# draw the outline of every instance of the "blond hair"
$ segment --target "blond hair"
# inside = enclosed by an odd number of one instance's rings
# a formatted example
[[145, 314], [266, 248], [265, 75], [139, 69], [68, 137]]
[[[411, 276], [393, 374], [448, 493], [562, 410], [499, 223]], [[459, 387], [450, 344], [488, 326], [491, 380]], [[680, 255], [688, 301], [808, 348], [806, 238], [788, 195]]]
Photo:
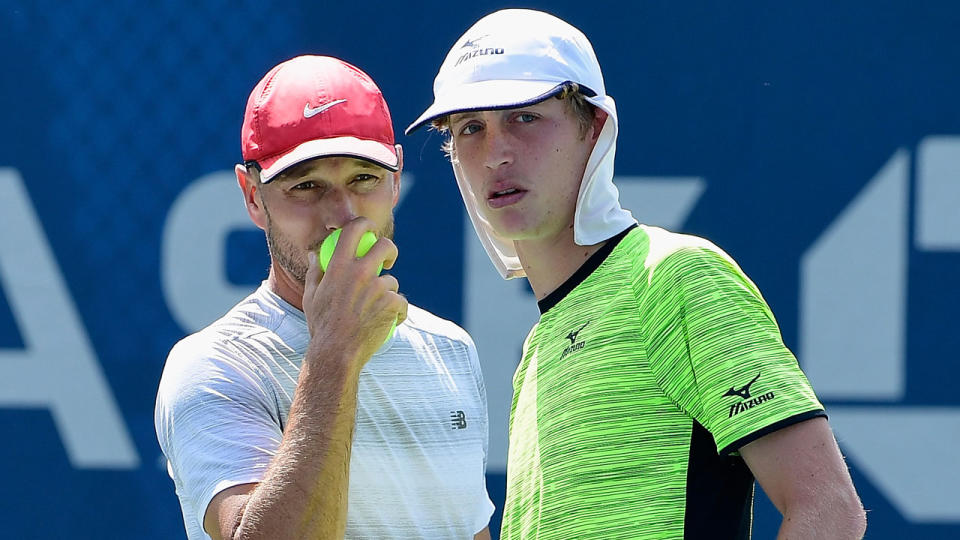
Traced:
[[[579, 125], [581, 138], [585, 137], [595, 117], [596, 106], [586, 100], [586, 96], [581, 91], [578, 83], [568, 82], [563, 84], [562, 89], [551, 97], [564, 101], [568, 109], [575, 117]], [[431, 121], [430, 127], [445, 135], [445, 139], [441, 147], [447, 157], [452, 159], [454, 151], [453, 138], [450, 132], [450, 115], [446, 115]]]

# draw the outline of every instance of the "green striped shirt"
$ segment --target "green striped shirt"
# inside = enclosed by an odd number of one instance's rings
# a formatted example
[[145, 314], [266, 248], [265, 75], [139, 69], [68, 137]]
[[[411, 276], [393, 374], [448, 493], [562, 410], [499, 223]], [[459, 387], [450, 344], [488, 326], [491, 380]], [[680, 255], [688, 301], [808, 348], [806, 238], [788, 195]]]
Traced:
[[503, 539], [618, 539], [749, 538], [754, 480], [737, 451], [741, 446], [771, 431], [824, 413], [792, 353], [784, 345], [774, 318], [759, 291], [728, 255], [706, 240], [639, 225], [610, 240], [563, 286], [540, 302], [541, 317], [524, 344], [523, 358], [515, 374], [510, 426], [507, 491], [502, 530]]

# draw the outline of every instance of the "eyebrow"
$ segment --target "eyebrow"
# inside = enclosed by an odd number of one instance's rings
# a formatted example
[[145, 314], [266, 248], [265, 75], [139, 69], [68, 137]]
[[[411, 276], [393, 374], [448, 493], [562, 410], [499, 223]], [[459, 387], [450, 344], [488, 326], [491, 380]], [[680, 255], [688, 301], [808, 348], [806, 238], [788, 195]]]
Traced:
[[309, 169], [304, 162], [281, 172], [275, 177], [274, 181], [287, 182], [301, 179], [304, 176], [309, 172]]
[[377, 165], [369, 161], [363, 159], [357, 158], [350, 158], [353, 160], [353, 164], [359, 168], [375, 170], [379, 169], [383, 169], [383, 167]]
[[[287, 182], [297, 180], [303, 180], [305, 176], [309, 176], [313, 168], [308, 161], [296, 165], [282, 172], [275, 177], [275, 181]], [[342, 156], [351, 160], [349, 166], [364, 170], [377, 171], [386, 169], [366, 160], [349, 156]]]
[[473, 118], [480, 117], [480, 111], [466, 111], [468, 112], [455, 113], [450, 116], [450, 120], [451, 124], [461, 121], [466, 120]]

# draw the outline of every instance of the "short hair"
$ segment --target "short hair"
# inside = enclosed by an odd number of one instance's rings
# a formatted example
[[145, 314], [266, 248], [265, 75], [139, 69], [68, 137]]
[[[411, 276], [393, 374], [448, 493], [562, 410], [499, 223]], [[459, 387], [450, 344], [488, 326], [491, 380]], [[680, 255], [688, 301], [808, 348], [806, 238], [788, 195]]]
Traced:
[[[556, 99], [564, 100], [568, 111], [572, 112], [579, 124], [581, 138], [585, 137], [587, 132], [595, 117], [596, 106], [587, 101], [578, 84], [571, 81], [563, 84], [559, 92], [551, 96]], [[442, 145], [442, 149], [447, 156], [452, 158], [453, 150], [453, 138], [450, 132], [450, 115], [445, 115], [431, 121], [430, 127], [447, 136]]]
[[248, 175], [254, 178], [256, 184], [259, 185], [263, 184], [262, 179], [261, 172], [261, 168], [259, 164], [255, 161], [246, 161], [242, 164], [245, 168]]

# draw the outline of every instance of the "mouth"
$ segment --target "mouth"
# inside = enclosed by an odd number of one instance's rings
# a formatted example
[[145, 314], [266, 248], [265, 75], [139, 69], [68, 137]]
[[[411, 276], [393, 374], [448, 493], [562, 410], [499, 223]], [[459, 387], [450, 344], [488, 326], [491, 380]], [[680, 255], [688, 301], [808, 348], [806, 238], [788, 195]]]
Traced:
[[487, 200], [488, 205], [492, 208], [500, 208], [514, 204], [523, 198], [527, 192], [526, 190], [514, 187], [510, 187], [501, 190], [489, 192]]

